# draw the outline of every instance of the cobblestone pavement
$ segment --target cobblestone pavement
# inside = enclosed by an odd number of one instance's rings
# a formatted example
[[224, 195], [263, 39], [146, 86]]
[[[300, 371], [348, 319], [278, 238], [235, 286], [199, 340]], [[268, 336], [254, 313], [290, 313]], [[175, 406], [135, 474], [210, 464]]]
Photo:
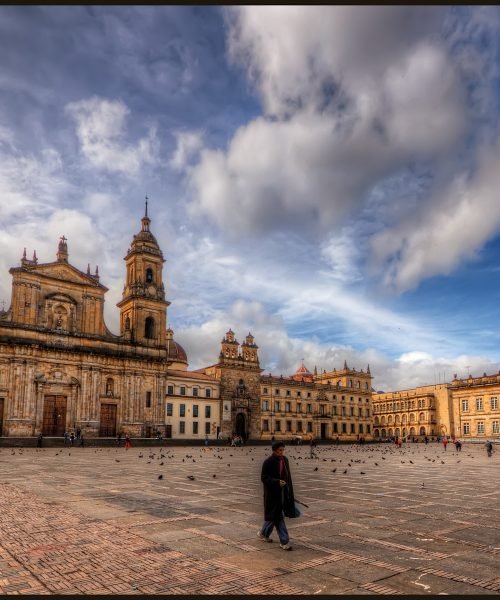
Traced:
[[301, 519], [287, 520], [294, 551], [282, 552], [274, 534], [274, 544], [262, 543], [256, 535], [262, 519], [262, 488], [259, 477], [262, 460], [270, 451], [268, 447], [220, 448], [212, 447], [105, 449], [0, 449], [0, 594], [161, 594], [498, 594], [500, 590], [500, 454], [488, 459], [482, 446], [466, 446], [458, 455], [452, 446], [445, 452], [441, 445], [411, 444], [399, 451], [386, 444], [373, 446], [320, 446], [315, 459], [310, 459], [308, 447], [287, 447], [297, 498], [309, 505]]

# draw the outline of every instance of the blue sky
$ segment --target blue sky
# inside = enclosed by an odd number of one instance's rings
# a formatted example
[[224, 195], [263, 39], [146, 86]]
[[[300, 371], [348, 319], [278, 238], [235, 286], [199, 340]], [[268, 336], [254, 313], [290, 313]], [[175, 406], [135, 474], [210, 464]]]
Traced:
[[500, 231], [499, 43], [500, 11], [497, 7], [205, 7], [173, 6], [26, 7], [2, 6], [0, 12], [0, 300], [11, 301], [10, 267], [18, 264], [24, 247], [45, 263], [54, 260], [59, 236], [67, 235], [71, 263], [81, 269], [98, 264], [102, 282], [109, 288], [105, 310], [107, 325], [118, 334], [118, 308], [124, 281], [124, 256], [144, 210], [144, 195], [149, 194], [152, 228], [167, 258], [163, 273], [170, 302], [168, 321], [194, 369], [216, 361], [221, 337], [230, 326], [241, 341], [249, 330], [254, 334], [265, 371], [293, 373], [303, 357], [310, 369], [371, 365], [375, 388], [389, 390], [448, 380], [453, 376], [500, 370], [498, 331]]

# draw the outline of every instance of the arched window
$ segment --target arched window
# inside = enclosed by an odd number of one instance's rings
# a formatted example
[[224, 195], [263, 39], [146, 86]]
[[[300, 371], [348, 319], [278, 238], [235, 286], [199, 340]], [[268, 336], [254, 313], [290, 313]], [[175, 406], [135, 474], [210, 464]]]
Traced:
[[146, 278], [146, 283], [152, 283], [154, 280], [153, 269], [149, 268], [147, 268], [146, 271], [146, 275], [145, 280]]
[[419, 415], [419, 422], [423, 422], [425, 419], [424, 413], [422, 411]]
[[416, 428], [412, 427], [410, 429], [410, 436], [414, 436], [415, 434], [415, 429]]
[[130, 330], [130, 318], [128, 314], [125, 319], [125, 329], [126, 331]]
[[389, 426], [391, 423], [392, 425], [393, 419], [392, 415], [389, 415], [388, 418], [388, 422]]
[[377, 417], [375, 417], [374, 421], [374, 425], [377, 426], [380, 424], [378, 415]]
[[400, 423], [400, 416], [398, 415], [396, 415], [395, 420], [395, 425], [399, 425]]
[[382, 416], [381, 421], [381, 425], [385, 425], [386, 423], [386, 417], [384, 416]]
[[375, 429], [374, 432], [374, 437], [377, 438], [378, 438], [380, 434], [378, 429]]
[[400, 430], [401, 429], [397, 428], [395, 430], [395, 436], [398, 437], [400, 436]]
[[386, 438], [387, 434], [386, 435], [386, 430], [384, 429], [382, 429], [381, 434], [382, 438]]
[[426, 432], [425, 427], [420, 427], [420, 434], [421, 436], [425, 436]]
[[407, 420], [407, 415], [403, 415], [402, 418], [402, 423], [405, 424], [406, 424]]
[[409, 419], [410, 419], [410, 423], [414, 423], [415, 421], [415, 415], [412, 413], [411, 412]]
[[154, 327], [155, 325], [153, 317], [147, 317], [145, 321], [145, 332], [144, 334], [146, 339], [153, 339], [154, 337]]

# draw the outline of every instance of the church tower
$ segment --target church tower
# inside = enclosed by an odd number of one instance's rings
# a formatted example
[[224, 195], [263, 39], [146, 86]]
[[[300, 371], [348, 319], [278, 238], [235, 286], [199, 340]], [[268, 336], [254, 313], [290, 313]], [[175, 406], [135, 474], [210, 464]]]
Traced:
[[146, 197], [145, 214], [141, 220], [141, 231], [135, 235], [125, 258], [126, 264], [126, 278], [122, 299], [117, 305], [120, 309], [120, 333], [124, 338], [136, 343], [157, 347], [164, 347], [166, 343], [166, 310], [170, 303], [165, 298], [165, 292], [162, 280], [162, 273], [164, 258], [156, 239], [150, 230], [150, 220], [148, 216], [148, 205]]

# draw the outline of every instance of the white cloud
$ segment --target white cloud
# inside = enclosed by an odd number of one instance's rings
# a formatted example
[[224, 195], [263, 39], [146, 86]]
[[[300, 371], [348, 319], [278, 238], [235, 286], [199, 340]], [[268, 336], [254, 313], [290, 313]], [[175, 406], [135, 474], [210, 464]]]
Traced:
[[91, 166], [100, 169], [111, 172], [116, 172], [129, 177], [136, 176], [144, 164], [157, 162], [158, 145], [155, 128], [151, 128], [146, 137], [140, 139], [133, 145], [127, 144], [125, 126], [126, 121], [130, 111], [122, 101], [112, 101], [95, 97], [70, 103], [66, 107], [66, 111], [75, 121], [82, 154]]
[[171, 158], [169, 164], [174, 170], [183, 170], [188, 166], [189, 162], [200, 150], [203, 144], [203, 132], [199, 131], [179, 131], [174, 133], [176, 140], [176, 149]]
[[385, 268], [384, 284], [401, 292], [416, 287], [421, 280], [434, 275], [451, 273], [463, 260], [474, 258], [487, 240], [494, 236], [500, 227], [500, 204], [497, 199], [500, 182], [500, 143], [491, 146], [486, 144], [479, 151], [476, 168], [471, 172], [464, 172], [449, 184], [435, 189], [428, 201], [419, 211], [394, 226], [375, 235], [372, 242], [372, 267], [379, 270]]

